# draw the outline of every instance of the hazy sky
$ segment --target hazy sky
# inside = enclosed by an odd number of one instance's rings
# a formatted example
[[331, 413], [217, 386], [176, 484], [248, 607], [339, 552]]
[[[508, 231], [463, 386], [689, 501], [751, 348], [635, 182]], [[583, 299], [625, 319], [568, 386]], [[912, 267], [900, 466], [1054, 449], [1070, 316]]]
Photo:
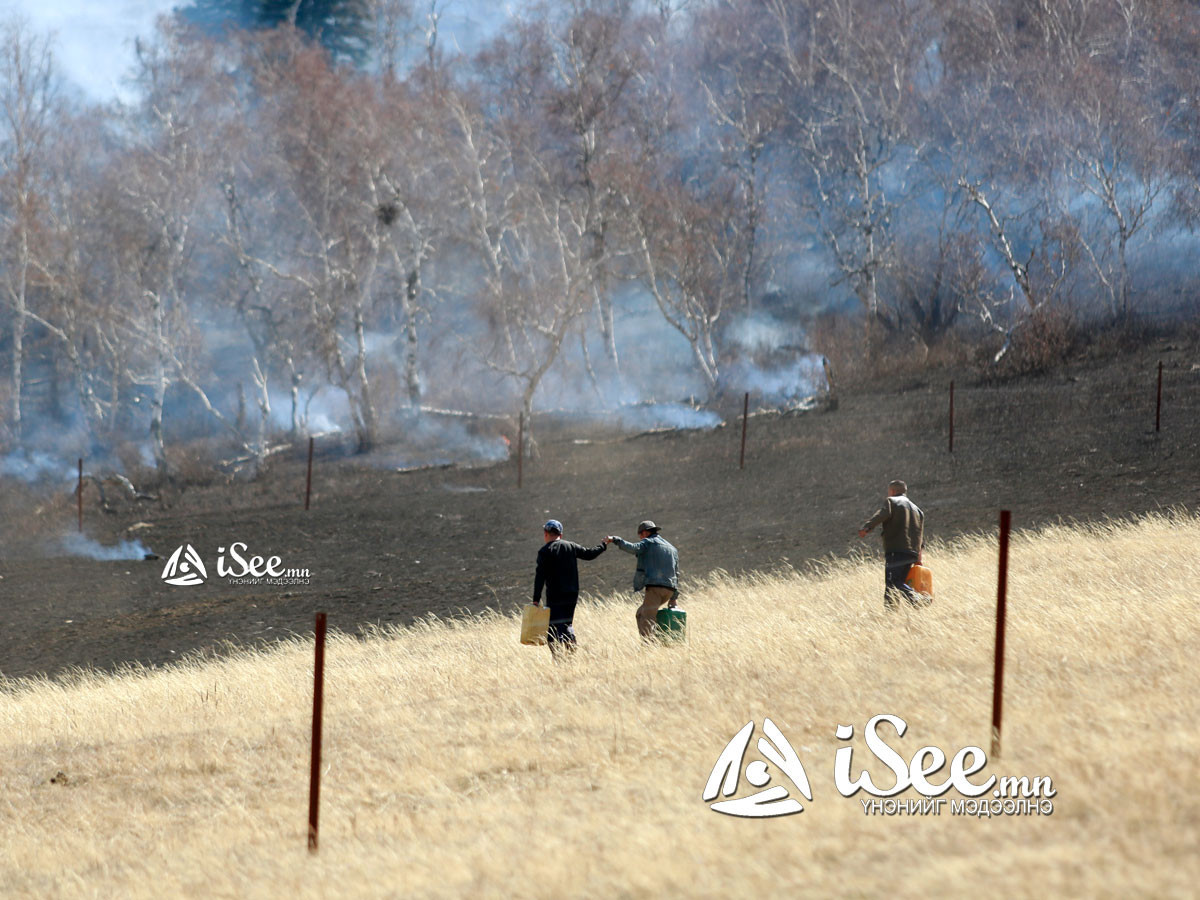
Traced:
[[[81, 87], [91, 99], [108, 100], [121, 93], [123, 80], [133, 61], [133, 38], [152, 35], [156, 18], [188, 0], [0, 0], [0, 20], [7, 19], [13, 12], [26, 18], [39, 33], [55, 32], [56, 38], [54, 56], [60, 71]], [[459, 0], [444, 4], [441, 44], [449, 50], [473, 48], [503, 20], [512, 4], [486, 0]]]
[[133, 61], [133, 37], [152, 34], [155, 19], [175, 6], [180, 0], [0, 0], [0, 16], [7, 18], [11, 11], [25, 17], [38, 32], [55, 34], [54, 56], [59, 69], [94, 99], [109, 99], [118, 93], [122, 77]]

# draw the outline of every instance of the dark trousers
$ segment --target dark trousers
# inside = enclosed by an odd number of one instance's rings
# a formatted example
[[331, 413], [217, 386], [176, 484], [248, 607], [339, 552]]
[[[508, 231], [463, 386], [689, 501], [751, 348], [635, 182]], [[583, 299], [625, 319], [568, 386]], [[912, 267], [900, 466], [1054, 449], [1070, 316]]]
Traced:
[[573, 617], [579, 594], [567, 594], [546, 598], [550, 612], [550, 618], [547, 636], [547, 643], [553, 655], [557, 656], [560, 652], [573, 652], [578, 645], [573, 627]]
[[905, 581], [912, 566], [918, 561], [918, 553], [911, 551], [886, 551], [885, 556], [885, 585], [884, 604], [886, 609], [897, 609], [901, 595], [913, 607], [921, 605], [920, 598], [917, 594]]

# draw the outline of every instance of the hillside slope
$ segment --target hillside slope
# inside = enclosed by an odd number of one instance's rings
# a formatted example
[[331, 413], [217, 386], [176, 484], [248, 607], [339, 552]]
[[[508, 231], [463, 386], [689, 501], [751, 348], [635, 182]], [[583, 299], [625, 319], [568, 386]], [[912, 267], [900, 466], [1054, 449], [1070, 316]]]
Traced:
[[[935, 604], [919, 613], [884, 614], [876, 600], [877, 565], [842, 561], [821, 574], [706, 580], [689, 597], [691, 640], [681, 647], [638, 646], [630, 605], [618, 597], [584, 605], [576, 619], [583, 648], [571, 662], [555, 666], [545, 649], [519, 646], [516, 619], [494, 614], [333, 641], [328, 649], [320, 853], [309, 859], [305, 850], [312, 641], [164, 670], [2, 686], [0, 701], [0, 830], [5, 836], [0, 892], [4, 897], [321, 896], [712, 896], [813, 895], [877, 896], [1192, 896], [1199, 873], [1200, 803], [1189, 789], [1200, 761], [1200, 635], [1193, 622], [1200, 563], [1200, 518], [1154, 516], [1121, 527], [1053, 528], [1013, 539], [1003, 753], [971, 779], [979, 785], [989, 774], [1051, 778], [1053, 814], [983, 817], [953, 814], [964, 797], [951, 787], [939, 814], [879, 815], [835, 789], [835, 752], [852, 746], [854, 776], [865, 766], [881, 789], [895, 780], [862, 743], [867, 720], [884, 712], [904, 719], [908, 733], [879, 732], [905, 760], [929, 744], [950, 755], [972, 744], [988, 749], [996, 555], [993, 541], [976, 538], [932, 549], [940, 584]], [[782, 772], [751, 743], [735, 794], [751, 795], [763, 772], [805, 806], [800, 814], [751, 821], [713, 812], [701, 795], [726, 742], [750, 721], [762, 735], [766, 717], [776, 724], [808, 773], [811, 803]], [[853, 725], [853, 741], [835, 739], [837, 725]], [[1137, 579], [1113, 561], [1138, 561]], [[892, 799], [920, 801], [913, 788]]]
[[[231, 640], [252, 643], [310, 629], [314, 610], [327, 609], [332, 627], [352, 633], [369, 624], [405, 624], [429, 613], [511, 609], [529, 597], [542, 524], [550, 515], [565, 522], [568, 538], [589, 544], [612, 532], [629, 538], [638, 520], [652, 517], [679, 549], [686, 589], [714, 571], [749, 572], [864, 552], [878, 558], [878, 540], [858, 541], [856, 527], [878, 506], [890, 478], [905, 478], [934, 538], [995, 530], [999, 509], [1011, 509], [1018, 530], [1064, 519], [1095, 520], [1200, 504], [1200, 346], [1162, 340], [1138, 353], [1079, 361], [1052, 375], [989, 385], [964, 372], [957, 375], [955, 450], [947, 446], [949, 373], [886, 383], [843, 396], [837, 411], [750, 417], [745, 469], [739, 469], [740, 421], [714, 430], [624, 435], [576, 420], [538, 420], [540, 457], [526, 461], [523, 488], [517, 490], [516, 461], [473, 469], [447, 468], [400, 473], [355, 457], [336, 458], [324, 447], [316, 462], [312, 510], [304, 512], [304, 456], [281, 459], [255, 483], [221, 482], [164, 493], [164, 503], [131, 505], [116, 515], [100, 513], [88, 488], [85, 531], [106, 544], [137, 537], [164, 558], [156, 562], [101, 562], [63, 555], [57, 540], [75, 527], [75, 500], [64, 492], [36, 510], [13, 508], [5, 493], [0, 499], [6, 629], [0, 630], [0, 673], [13, 676], [135, 661], [158, 664]], [[285, 566], [311, 569], [310, 584], [273, 589], [214, 578], [194, 587], [167, 586], [161, 579], [165, 558], [183, 544], [193, 545], [212, 571], [220, 548], [244, 541], [250, 554], [278, 555]], [[583, 591], [601, 595], [629, 588], [632, 559], [614, 550], [581, 567]], [[1165, 361], [1162, 430], [1153, 429], [1158, 359]]]

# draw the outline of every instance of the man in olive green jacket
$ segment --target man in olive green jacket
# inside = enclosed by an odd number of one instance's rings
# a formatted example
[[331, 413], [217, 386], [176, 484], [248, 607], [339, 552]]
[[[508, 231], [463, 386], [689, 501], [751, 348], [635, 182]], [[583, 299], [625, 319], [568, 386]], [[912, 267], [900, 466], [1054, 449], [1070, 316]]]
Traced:
[[920, 562], [923, 543], [924, 513], [907, 496], [906, 482], [896, 480], [889, 484], [887, 497], [882, 507], [862, 525], [858, 532], [859, 538], [863, 538], [878, 525], [882, 525], [882, 535], [885, 554], [885, 609], [896, 609], [898, 605], [895, 592], [901, 593], [911, 606], [922, 606], [922, 598], [905, 582], [911, 567]]

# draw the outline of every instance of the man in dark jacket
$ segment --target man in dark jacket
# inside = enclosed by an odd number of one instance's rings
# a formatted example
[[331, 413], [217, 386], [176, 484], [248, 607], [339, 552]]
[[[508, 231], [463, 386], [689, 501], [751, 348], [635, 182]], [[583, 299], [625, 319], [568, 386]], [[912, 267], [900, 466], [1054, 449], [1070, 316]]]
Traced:
[[544, 524], [544, 546], [538, 551], [534, 588], [533, 603], [539, 606], [544, 587], [550, 615], [547, 643], [556, 657], [560, 651], [573, 651], [577, 645], [573, 624], [573, 617], [579, 594], [579, 584], [577, 559], [592, 560], [606, 550], [606, 542], [589, 548], [562, 539], [563, 527], [559, 520], [551, 519]]
[[859, 538], [864, 538], [876, 525], [882, 525], [882, 535], [885, 554], [885, 608], [893, 610], [898, 606], [896, 595], [897, 590], [913, 606], [922, 605], [921, 597], [905, 582], [911, 567], [920, 562], [923, 543], [923, 511], [907, 497], [907, 487], [904, 481], [895, 480], [889, 484], [887, 497], [883, 505], [858, 531]]

